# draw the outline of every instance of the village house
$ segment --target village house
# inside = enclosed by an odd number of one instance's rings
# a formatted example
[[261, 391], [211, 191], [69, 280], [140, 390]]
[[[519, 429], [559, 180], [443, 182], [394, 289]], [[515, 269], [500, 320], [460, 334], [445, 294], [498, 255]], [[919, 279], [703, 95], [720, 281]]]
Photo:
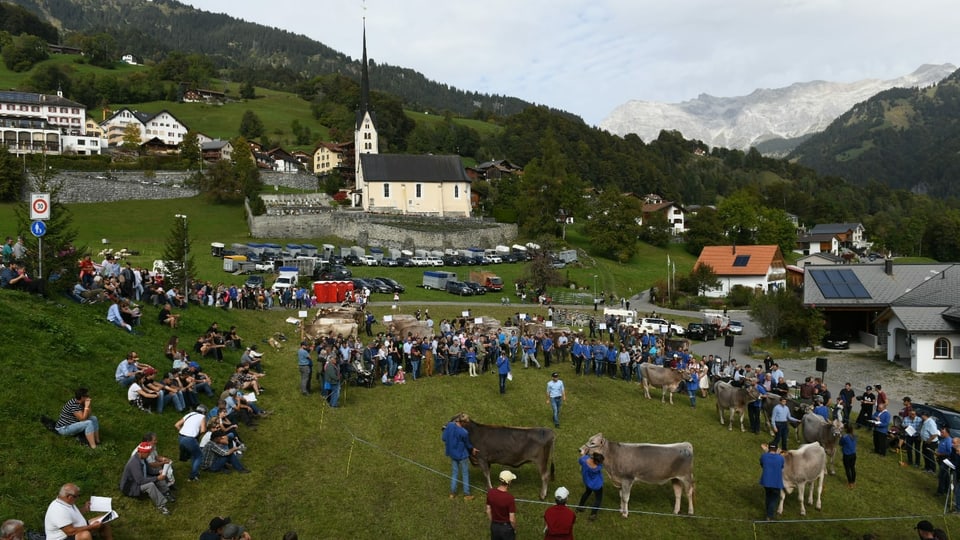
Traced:
[[717, 298], [727, 296], [735, 286], [746, 287], [761, 292], [772, 292], [785, 288], [787, 280], [786, 265], [780, 248], [775, 245], [735, 245], [731, 246], [708, 246], [703, 248], [694, 268], [705, 264], [712, 269], [720, 283], [718, 288], [707, 290], [704, 296]]

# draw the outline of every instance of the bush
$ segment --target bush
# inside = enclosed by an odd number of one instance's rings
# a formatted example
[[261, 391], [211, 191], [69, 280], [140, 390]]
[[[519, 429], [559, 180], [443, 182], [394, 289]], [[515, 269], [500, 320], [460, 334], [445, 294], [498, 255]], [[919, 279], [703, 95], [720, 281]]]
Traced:
[[751, 288], [739, 285], [732, 286], [732, 288], [727, 298], [729, 304], [734, 307], [744, 307], [749, 306], [751, 302], [756, 295], [753, 288]]

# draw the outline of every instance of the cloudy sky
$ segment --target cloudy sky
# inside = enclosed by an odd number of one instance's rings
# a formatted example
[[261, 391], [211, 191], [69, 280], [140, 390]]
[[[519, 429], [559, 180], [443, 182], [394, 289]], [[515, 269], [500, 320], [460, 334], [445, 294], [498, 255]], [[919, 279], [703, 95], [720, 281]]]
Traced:
[[745, 95], [758, 88], [775, 88], [810, 80], [846, 82], [867, 78], [891, 79], [912, 72], [922, 64], [960, 63], [960, 13], [955, 2], [944, 0], [893, 1], [876, 0], [365, 0], [184, 0], [198, 8], [304, 34], [354, 58], [360, 58], [362, 18], [366, 16], [368, 54], [374, 61], [415, 69], [430, 79], [467, 90], [506, 95], [573, 112], [595, 126], [619, 105], [631, 100], [677, 103], [705, 93], [724, 97]]

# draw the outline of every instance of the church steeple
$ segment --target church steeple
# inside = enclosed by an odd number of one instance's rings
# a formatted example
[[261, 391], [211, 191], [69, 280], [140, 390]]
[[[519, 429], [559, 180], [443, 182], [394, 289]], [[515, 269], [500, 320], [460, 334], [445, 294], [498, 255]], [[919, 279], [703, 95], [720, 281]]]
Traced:
[[379, 154], [379, 144], [374, 112], [371, 110], [367, 52], [366, 43], [365, 16], [363, 22], [363, 43], [361, 75], [360, 102], [356, 114], [356, 120], [354, 137], [355, 197], [353, 203], [354, 207], [365, 203], [361, 198], [370, 196], [366, 193], [361, 160], [361, 154]]
[[364, 17], [363, 26], [363, 40], [362, 55], [361, 78], [361, 84], [360, 109], [358, 117], [362, 118], [363, 115], [369, 111], [369, 86], [368, 63], [365, 26], [365, 19]]

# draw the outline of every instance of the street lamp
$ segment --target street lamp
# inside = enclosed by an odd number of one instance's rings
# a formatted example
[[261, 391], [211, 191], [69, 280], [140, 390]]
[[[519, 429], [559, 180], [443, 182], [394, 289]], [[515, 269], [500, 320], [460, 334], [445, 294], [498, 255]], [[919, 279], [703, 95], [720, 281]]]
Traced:
[[189, 244], [188, 228], [187, 215], [183, 214], [175, 214], [175, 218], [182, 219], [183, 221], [183, 238], [184, 246], [182, 257], [182, 261], [183, 281], [181, 287], [186, 303], [189, 303], [188, 278], [188, 272], [187, 263]]

